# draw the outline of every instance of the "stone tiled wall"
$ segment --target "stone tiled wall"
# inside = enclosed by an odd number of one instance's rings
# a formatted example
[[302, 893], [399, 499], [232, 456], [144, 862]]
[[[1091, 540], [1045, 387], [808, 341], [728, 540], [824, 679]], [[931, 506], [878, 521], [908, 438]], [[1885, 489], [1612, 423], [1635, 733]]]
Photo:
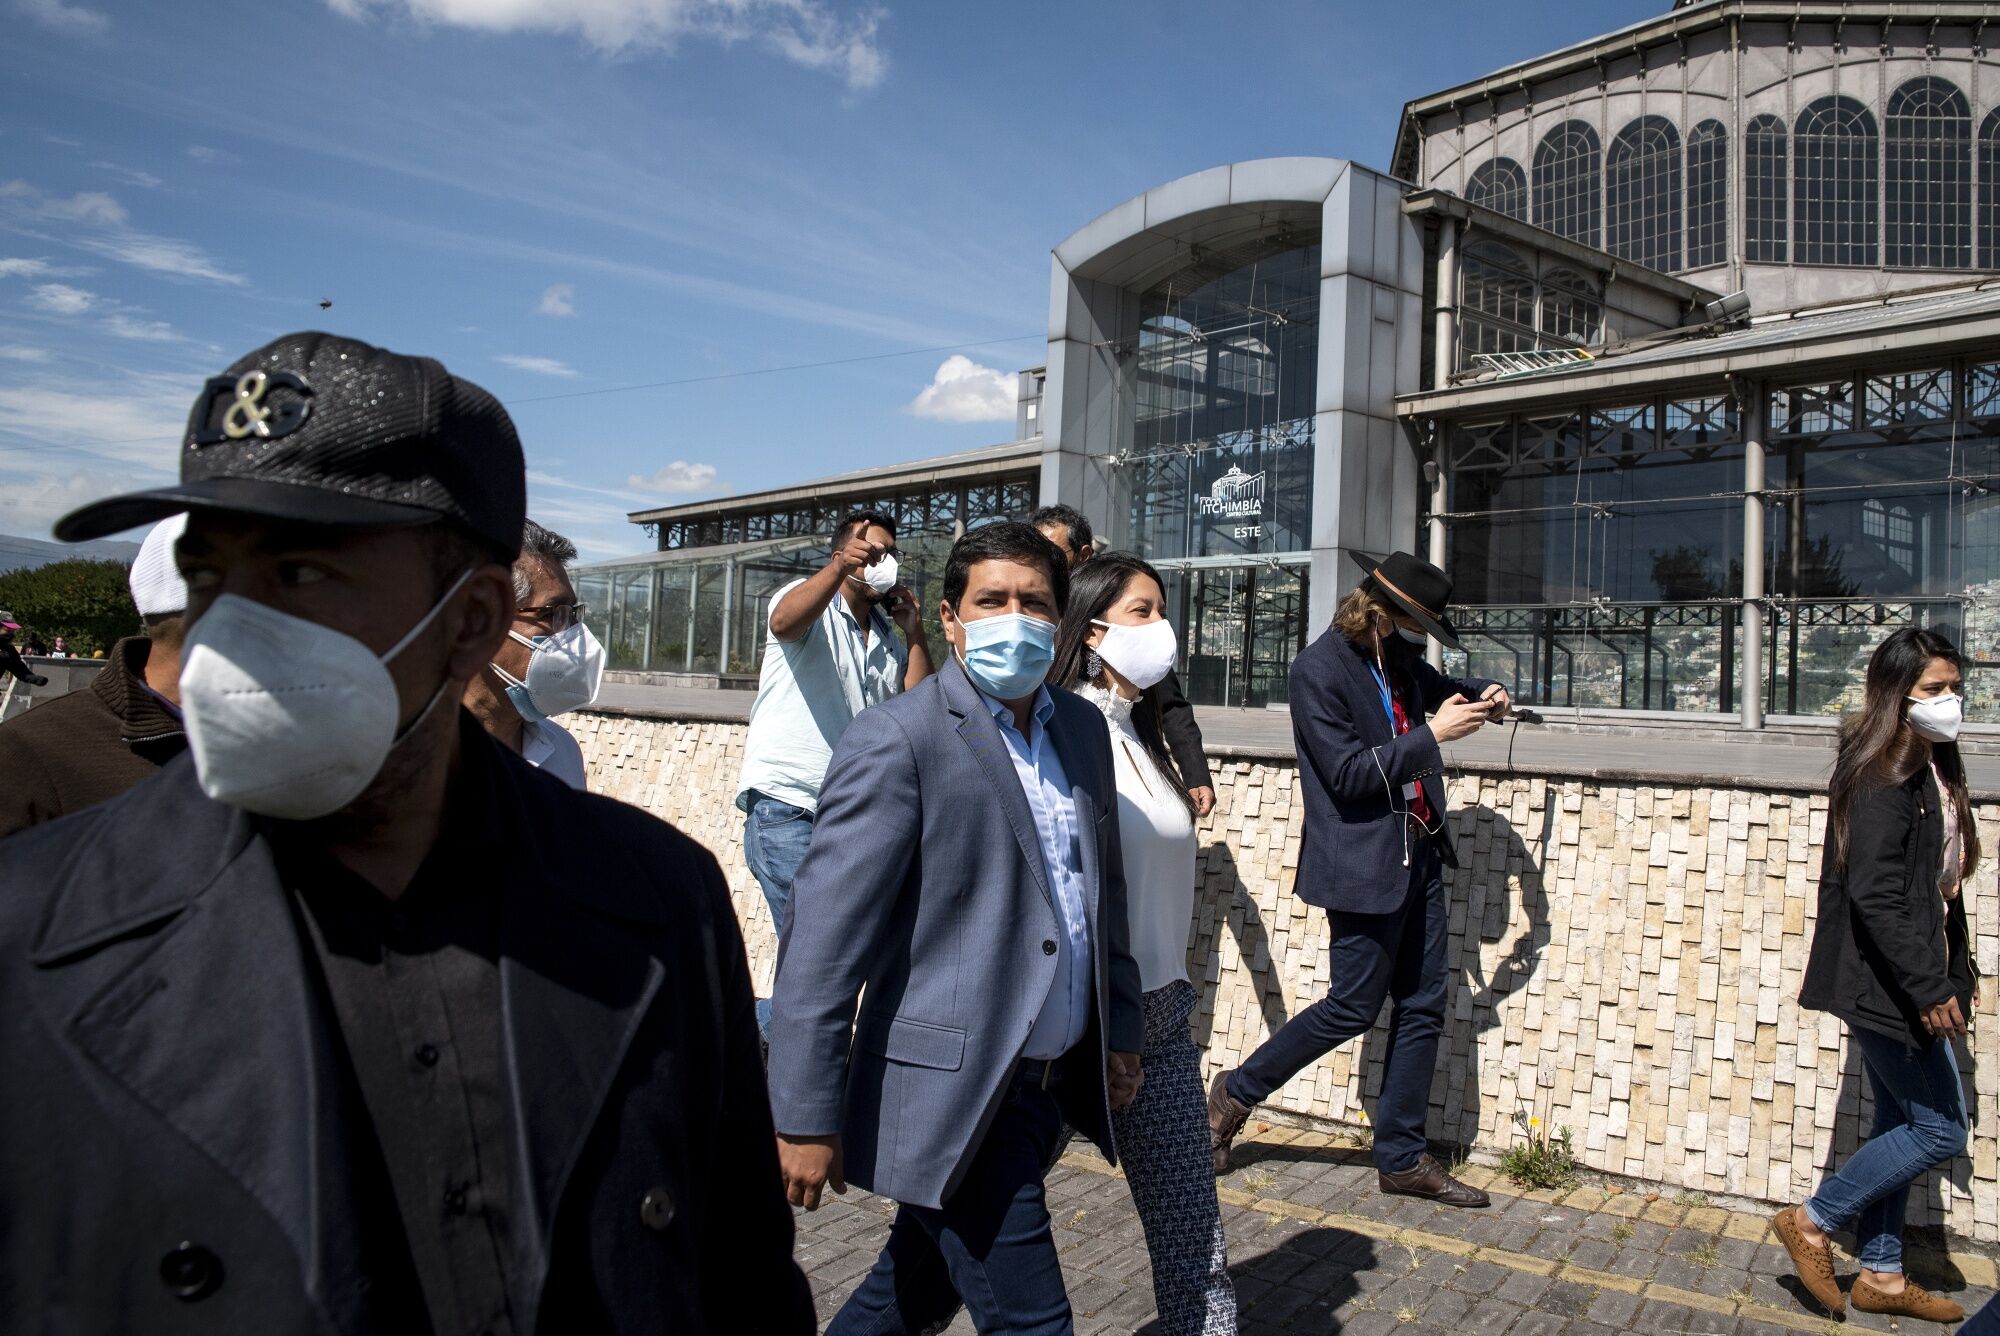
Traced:
[[[1466, 773], [1451, 780], [1450, 803], [1462, 867], [1449, 873], [1452, 985], [1446, 1033], [1433, 1092], [1432, 1136], [1496, 1152], [1518, 1139], [1517, 1114], [1570, 1130], [1586, 1166], [1682, 1189], [1776, 1201], [1798, 1200], [1863, 1138], [1870, 1106], [1865, 1079], [1836, 1019], [1798, 1010], [1795, 1000], [1810, 941], [1826, 812], [1823, 794], [1654, 787], [1540, 776]], [[1193, 1024], [1212, 1066], [1235, 1065], [1285, 1019], [1324, 993], [1328, 980], [1326, 917], [1292, 897], [1302, 821], [1292, 763], [1217, 758], [1218, 809], [1204, 822], [1189, 966], [1203, 993]], [[635, 803], [678, 825], [714, 851], [729, 875], [756, 978], [767, 983], [776, 952], [766, 908], [741, 859], [741, 819], [732, 804], [744, 733], [742, 724], [574, 715], [594, 790]], [[1994, 1128], [2000, 1077], [1995, 998], [1988, 987], [1976, 1022], [1966, 1086], [1976, 1122], [1970, 1155], [1912, 1199], [1910, 1219], [2000, 1244], [2000, 1140]], [[1267, 1107], [1311, 1119], [1359, 1123], [1377, 1088], [1384, 1032], [1380, 1029], [1295, 1078]], [[1990, 860], [1968, 888], [1979, 968], [2000, 973], [2000, 889]], [[2000, 804], [1979, 809], [1983, 845], [2000, 850]]]

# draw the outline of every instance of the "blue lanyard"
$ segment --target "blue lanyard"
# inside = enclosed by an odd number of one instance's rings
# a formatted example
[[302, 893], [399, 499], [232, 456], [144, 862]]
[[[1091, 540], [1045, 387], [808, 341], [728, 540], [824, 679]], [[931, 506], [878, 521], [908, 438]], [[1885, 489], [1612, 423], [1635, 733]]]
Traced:
[[1392, 737], [1398, 735], [1391, 690], [1383, 674], [1374, 664], [1369, 664], [1369, 671], [1377, 684], [1385, 714], [1388, 719]]

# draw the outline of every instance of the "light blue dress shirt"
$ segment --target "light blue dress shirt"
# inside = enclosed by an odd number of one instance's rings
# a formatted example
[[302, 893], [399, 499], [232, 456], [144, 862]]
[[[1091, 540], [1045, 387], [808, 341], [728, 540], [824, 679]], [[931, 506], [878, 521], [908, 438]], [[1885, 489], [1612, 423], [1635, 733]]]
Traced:
[[1017, 729], [1011, 707], [982, 693], [1004, 739], [1036, 824], [1047, 880], [1054, 897], [1061, 930], [1057, 938], [1056, 971], [1047, 996], [1026, 1040], [1023, 1057], [1046, 1060], [1061, 1056], [1081, 1040], [1087, 1027], [1091, 1004], [1092, 954], [1077, 814], [1069, 780], [1046, 728], [1055, 706], [1045, 687], [1036, 693], [1027, 738]]

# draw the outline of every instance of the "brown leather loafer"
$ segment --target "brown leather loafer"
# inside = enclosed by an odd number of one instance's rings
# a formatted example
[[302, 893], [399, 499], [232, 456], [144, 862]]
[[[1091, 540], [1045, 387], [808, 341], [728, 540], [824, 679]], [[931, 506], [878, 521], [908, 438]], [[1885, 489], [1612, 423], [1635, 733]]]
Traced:
[[1218, 1072], [1211, 1082], [1207, 1102], [1213, 1172], [1218, 1176], [1227, 1172], [1230, 1166], [1230, 1145], [1246, 1121], [1252, 1109], [1229, 1094], [1225, 1083], [1228, 1072]]
[[1385, 1194], [1413, 1196], [1433, 1200], [1447, 1206], [1470, 1208], [1482, 1208], [1491, 1205], [1488, 1193], [1460, 1182], [1449, 1175], [1442, 1164], [1426, 1152], [1410, 1170], [1394, 1174], [1383, 1172], [1378, 1173], [1379, 1190]]
[[1772, 1224], [1779, 1240], [1789, 1255], [1798, 1278], [1815, 1300], [1828, 1312], [1837, 1317], [1845, 1317], [1846, 1301], [1835, 1274], [1831, 1250], [1824, 1246], [1816, 1246], [1807, 1241], [1800, 1228], [1798, 1220], [1802, 1207], [1784, 1208], [1773, 1217]]
[[1963, 1320], [1965, 1313], [1961, 1305], [1930, 1293], [1914, 1282], [1906, 1279], [1903, 1290], [1893, 1294], [1884, 1291], [1859, 1276], [1854, 1283], [1851, 1296], [1854, 1307], [1858, 1310], [1871, 1313], [1913, 1317], [1940, 1323], [1955, 1323]]

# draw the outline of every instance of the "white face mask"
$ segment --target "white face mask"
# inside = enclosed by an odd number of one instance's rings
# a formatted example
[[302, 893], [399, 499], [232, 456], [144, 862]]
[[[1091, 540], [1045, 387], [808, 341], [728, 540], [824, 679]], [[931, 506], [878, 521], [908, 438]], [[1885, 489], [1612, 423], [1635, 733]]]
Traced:
[[1139, 624], [1117, 624], [1095, 621], [1105, 632], [1095, 651], [1109, 666], [1137, 688], [1144, 690], [1156, 685], [1171, 672], [1178, 656], [1177, 638], [1170, 623], [1162, 619]]
[[865, 568], [861, 575], [847, 577], [864, 585], [879, 597], [887, 595], [897, 584], [899, 576], [899, 567], [897, 559], [893, 554], [885, 554], [874, 563]]
[[1962, 721], [1962, 697], [1955, 695], [1944, 695], [1925, 699], [1910, 697], [1906, 718], [1912, 729], [1920, 736], [1934, 742], [1952, 742], [1958, 737]]
[[[211, 799], [270, 817], [303, 821], [334, 813], [360, 796], [379, 773], [398, 737], [399, 698], [386, 664], [417, 638], [471, 573], [469, 569], [387, 653], [379, 656], [351, 636], [233, 594], [220, 595], [188, 632], [180, 680], [181, 702], [190, 749], [202, 789]], [[416, 728], [452, 685], [447, 678], [403, 735]]]
[[507, 697], [524, 719], [537, 722], [588, 705], [598, 695], [604, 670], [603, 648], [586, 626], [577, 622], [557, 633], [530, 638], [510, 630], [509, 637], [533, 650], [525, 678], [516, 678], [495, 663], [490, 666], [507, 686]]

